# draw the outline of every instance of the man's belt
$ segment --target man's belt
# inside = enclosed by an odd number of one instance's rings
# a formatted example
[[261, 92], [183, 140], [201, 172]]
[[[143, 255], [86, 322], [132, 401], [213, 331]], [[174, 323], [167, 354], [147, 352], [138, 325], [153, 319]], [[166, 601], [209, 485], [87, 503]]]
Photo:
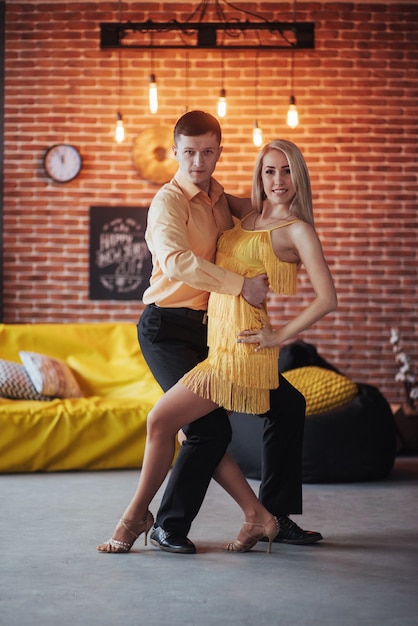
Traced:
[[150, 306], [160, 309], [165, 312], [176, 315], [180, 315], [189, 319], [205, 324], [207, 323], [207, 312], [203, 310], [194, 310], [189, 308], [181, 307], [173, 308], [175, 307], [161, 307], [155, 304], [151, 304]]

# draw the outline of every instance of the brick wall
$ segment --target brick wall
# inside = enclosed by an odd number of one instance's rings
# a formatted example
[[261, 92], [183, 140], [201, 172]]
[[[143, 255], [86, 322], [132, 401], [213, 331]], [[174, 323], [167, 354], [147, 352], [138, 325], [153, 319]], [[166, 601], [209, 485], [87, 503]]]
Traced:
[[[414, 3], [297, 2], [297, 21], [315, 21], [316, 49], [295, 52], [295, 89], [301, 126], [291, 131], [285, 122], [290, 86], [290, 54], [284, 50], [259, 52], [258, 118], [266, 141], [276, 137], [292, 139], [303, 149], [312, 177], [317, 227], [338, 289], [340, 308], [302, 336], [341, 369], [356, 380], [378, 385], [391, 402], [403, 400], [388, 339], [391, 326], [399, 326], [408, 355], [417, 363], [417, 232], [418, 6]], [[123, 86], [120, 104], [128, 136], [120, 147], [113, 140], [115, 114], [118, 109], [118, 52], [99, 48], [99, 22], [118, 20], [117, 2], [31, 2], [6, 2], [5, 181], [4, 206], [4, 323], [125, 320], [136, 321], [143, 307], [140, 301], [92, 301], [88, 295], [89, 206], [98, 205], [148, 205], [158, 186], [143, 180], [132, 165], [132, 140], [147, 127], [159, 124], [172, 126], [187, 106], [215, 112], [220, 85], [221, 53], [195, 49], [188, 54], [189, 89], [185, 80], [186, 55], [183, 50], [160, 50], [154, 57], [154, 68], [159, 84], [160, 109], [156, 117], [148, 114], [147, 97], [150, 51], [126, 50], [122, 52]], [[225, 82], [230, 110], [223, 123], [224, 153], [217, 170], [217, 177], [231, 193], [248, 194], [256, 152], [251, 139], [255, 110], [254, 50], [225, 54]], [[85, 166], [77, 179], [63, 186], [48, 181], [41, 164], [46, 147], [63, 140], [80, 148]], [[122, 3], [122, 21], [185, 19], [195, 7], [196, 3]], [[306, 278], [302, 273], [300, 295], [285, 304], [272, 297], [271, 310], [276, 320], [289, 318], [311, 295]], [[280, 21], [293, 20], [293, 3], [254, 3], [242, 5]]]

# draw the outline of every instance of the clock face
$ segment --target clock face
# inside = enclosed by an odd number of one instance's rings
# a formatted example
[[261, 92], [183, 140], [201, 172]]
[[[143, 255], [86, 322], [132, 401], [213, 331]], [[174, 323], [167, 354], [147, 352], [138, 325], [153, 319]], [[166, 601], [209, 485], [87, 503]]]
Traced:
[[67, 144], [55, 144], [46, 151], [44, 158], [44, 167], [48, 176], [57, 182], [64, 183], [73, 180], [80, 172], [82, 165], [82, 159], [80, 153], [74, 146]]

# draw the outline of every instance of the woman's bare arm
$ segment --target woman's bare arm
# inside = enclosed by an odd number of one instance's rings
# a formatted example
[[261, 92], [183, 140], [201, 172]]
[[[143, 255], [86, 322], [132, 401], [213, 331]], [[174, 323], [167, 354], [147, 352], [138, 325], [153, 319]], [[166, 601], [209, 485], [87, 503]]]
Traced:
[[225, 194], [232, 214], [235, 217], [239, 219], [243, 219], [243, 217], [252, 211], [252, 206], [250, 198], [242, 198], [228, 194]]
[[261, 330], [251, 329], [243, 330], [238, 336], [239, 341], [258, 344], [257, 351], [263, 348], [282, 344], [310, 327], [317, 321], [337, 307], [337, 295], [331, 274], [323, 254], [321, 243], [312, 226], [304, 222], [299, 222], [291, 226], [290, 241], [301, 262], [305, 267], [315, 294], [314, 299], [298, 314], [290, 322], [274, 330], [265, 326]]

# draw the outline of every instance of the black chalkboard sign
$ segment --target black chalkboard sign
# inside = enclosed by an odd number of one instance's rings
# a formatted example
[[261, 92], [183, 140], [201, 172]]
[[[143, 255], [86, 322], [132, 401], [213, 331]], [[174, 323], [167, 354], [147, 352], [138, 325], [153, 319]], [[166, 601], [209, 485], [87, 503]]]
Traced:
[[89, 297], [93, 300], [141, 300], [144, 292], [148, 286], [151, 273], [151, 256], [144, 239], [148, 211], [148, 207], [106, 206], [92, 206], [90, 210], [90, 266]]

